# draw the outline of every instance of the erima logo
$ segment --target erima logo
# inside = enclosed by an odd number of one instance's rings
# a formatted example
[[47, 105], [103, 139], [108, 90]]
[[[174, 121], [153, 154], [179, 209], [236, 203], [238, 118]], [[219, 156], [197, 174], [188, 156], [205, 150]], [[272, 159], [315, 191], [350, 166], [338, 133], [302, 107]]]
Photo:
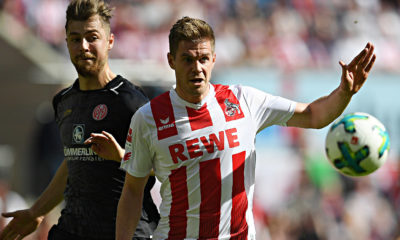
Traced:
[[239, 107], [239, 105], [237, 104], [232, 103], [227, 99], [225, 99], [224, 103], [226, 107], [225, 110], [225, 114], [230, 117], [235, 115], [236, 113], [240, 114], [241, 113]]
[[169, 122], [169, 117], [165, 118], [167, 119], [160, 119], [160, 122], [165, 125], [166, 124]]
[[165, 126], [161, 126], [157, 129], [160, 131], [161, 131], [168, 128], [174, 127], [174, 123], [168, 124], [169, 122], [169, 117], [168, 117], [164, 119], [160, 119], [160, 122]]

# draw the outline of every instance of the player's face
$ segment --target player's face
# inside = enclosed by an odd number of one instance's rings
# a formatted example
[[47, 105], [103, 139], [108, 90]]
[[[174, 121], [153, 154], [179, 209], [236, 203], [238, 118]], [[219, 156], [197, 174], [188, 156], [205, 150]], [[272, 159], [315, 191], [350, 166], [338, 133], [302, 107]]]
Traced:
[[71, 60], [79, 75], [87, 77], [88, 76], [97, 76], [103, 69], [108, 60], [108, 53], [113, 45], [114, 37], [103, 25], [98, 15], [94, 15], [85, 21], [70, 21], [68, 26], [67, 37], [67, 44]]
[[175, 70], [176, 82], [176, 91], [180, 97], [189, 102], [196, 103], [201, 101], [209, 92], [209, 83], [213, 67], [214, 67], [216, 56], [212, 49], [211, 43], [208, 39], [204, 39], [198, 42], [184, 41], [179, 42], [178, 48], [175, 57], [169, 53], [168, 56], [169, 65]]

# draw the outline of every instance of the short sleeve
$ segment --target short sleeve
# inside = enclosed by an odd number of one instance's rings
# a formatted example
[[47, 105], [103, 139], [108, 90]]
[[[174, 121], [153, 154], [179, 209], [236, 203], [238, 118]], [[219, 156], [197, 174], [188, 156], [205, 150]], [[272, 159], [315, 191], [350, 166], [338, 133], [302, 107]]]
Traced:
[[273, 125], [278, 125], [285, 126], [287, 121], [292, 117], [296, 106], [296, 102], [282, 97], [272, 95], [251, 87], [245, 87], [241, 86], [241, 91], [250, 111], [252, 118], [255, 123], [257, 127], [257, 132], [258, 132], [267, 127]]
[[149, 144], [149, 132], [143, 117], [143, 115], [139, 109], [133, 116], [130, 125], [125, 146], [125, 155], [121, 162], [121, 168], [131, 175], [137, 177], [146, 177], [150, 172], [152, 168], [152, 164], [150, 151]]

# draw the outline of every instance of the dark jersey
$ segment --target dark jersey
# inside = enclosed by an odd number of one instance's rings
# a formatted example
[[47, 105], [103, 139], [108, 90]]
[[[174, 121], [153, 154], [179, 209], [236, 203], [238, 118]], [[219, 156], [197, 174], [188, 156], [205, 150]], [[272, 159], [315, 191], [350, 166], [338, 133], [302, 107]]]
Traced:
[[[65, 205], [58, 222], [58, 228], [64, 231], [84, 238], [99, 239], [115, 239], [115, 224], [117, 207], [124, 181], [125, 173], [120, 167], [119, 162], [103, 159], [94, 153], [89, 146], [82, 144], [92, 133], [99, 133], [104, 130], [112, 134], [121, 146], [124, 146], [131, 118], [138, 108], [149, 100], [141, 89], [122, 77], [118, 76], [106, 85], [104, 89], [85, 91], [80, 90], [78, 80], [70, 87], [59, 92], [53, 99], [53, 103], [64, 149], [64, 154], [68, 169], [68, 177], [66, 189], [64, 195]], [[159, 218], [159, 214], [150, 194], [151, 189], [155, 181], [154, 177], [150, 177], [146, 187], [143, 202], [142, 216], [135, 233], [135, 237], [149, 237], [155, 228]]]

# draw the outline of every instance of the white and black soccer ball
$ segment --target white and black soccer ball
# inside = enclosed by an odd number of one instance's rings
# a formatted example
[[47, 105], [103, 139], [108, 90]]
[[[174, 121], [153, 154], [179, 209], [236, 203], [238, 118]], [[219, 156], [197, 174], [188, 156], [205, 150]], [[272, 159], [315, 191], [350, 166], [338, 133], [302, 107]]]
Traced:
[[385, 127], [378, 119], [369, 114], [360, 112], [356, 112], [341, 117], [332, 124], [326, 137], [325, 148], [327, 157], [336, 170], [345, 175], [355, 177], [368, 175], [375, 171], [383, 165], [386, 160], [390, 147], [390, 139]]

